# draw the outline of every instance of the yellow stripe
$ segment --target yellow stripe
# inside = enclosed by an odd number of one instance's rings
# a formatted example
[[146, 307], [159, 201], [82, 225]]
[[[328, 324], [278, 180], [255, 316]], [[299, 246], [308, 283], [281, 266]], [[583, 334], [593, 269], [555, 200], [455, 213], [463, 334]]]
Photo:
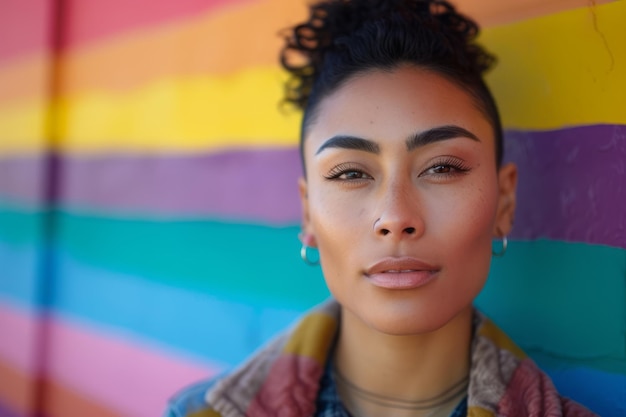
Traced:
[[4, 108], [0, 111], [0, 155], [9, 153], [36, 152], [46, 149], [47, 125], [49, 114], [43, 100], [40, 99], [26, 103], [17, 103], [10, 107]]
[[488, 78], [502, 113], [504, 126], [510, 128], [545, 129], [567, 126], [605, 123], [626, 124], [626, 14], [626, 1], [621, 1], [592, 8], [584, 8], [486, 30], [481, 40], [498, 55], [499, 63], [495, 71]]
[[[62, 151], [88, 152], [109, 150], [140, 151], [189, 151], [222, 147], [253, 146], [283, 146], [297, 143], [299, 124], [299, 113], [292, 111], [287, 113], [279, 111], [279, 104], [282, 97], [282, 74], [277, 67], [253, 69], [229, 76], [163, 80], [129, 93], [90, 93], [57, 101], [56, 116], [55, 148]], [[42, 132], [31, 123], [41, 112], [39, 108], [27, 105], [22, 107], [0, 109], [0, 153], [20, 152], [38, 149]]]

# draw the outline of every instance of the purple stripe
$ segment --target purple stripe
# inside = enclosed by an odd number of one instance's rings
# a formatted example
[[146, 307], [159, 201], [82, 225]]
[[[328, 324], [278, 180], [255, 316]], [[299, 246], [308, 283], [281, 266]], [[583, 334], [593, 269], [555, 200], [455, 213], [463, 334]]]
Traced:
[[506, 135], [506, 158], [517, 163], [519, 171], [518, 202], [513, 238], [527, 240], [541, 238], [606, 245], [626, 248], [626, 126], [610, 125], [595, 125], [540, 132], [527, 132], [509, 131]]
[[0, 417], [25, 417], [24, 415], [20, 414], [19, 414], [8, 407], [1, 403], [0, 404]]
[[[179, 156], [147, 156], [113, 155], [89, 157], [81, 156], [66, 156], [59, 161], [59, 177], [64, 187], [59, 191], [60, 203], [70, 207], [101, 211], [173, 217], [187, 217], [191, 216], [286, 224], [300, 222], [300, 208], [296, 181], [301, 171], [297, 149], [236, 150], [207, 155]], [[527, 240], [541, 238], [608, 245], [626, 248], [626, 125], [595, 125], [540, 132], [507, 131], [506, 157], [518, 164], [520, 174], [517, 212], [513, 238]], [[0, 193], [29, 201], [37, 200], [33, 189], [39, 189], [40, 158], [0, 160]]]
[[25, 156], [4, 158], [0, 159], [0, 202], [8, 198], [19, 202], [37, 206], [41, 206], [44, 201], [44, 184], [43, 184], [46, 161], [45, 157], [40, 155], [34, 155], [32, 156]]
[[77, 207], [85, 206], [107, 212], [120, 210], [169, 216], [198, 216], [278, 223], [291, 223], [300, 219], [300, 209], [297, 191], [297, 179], [301, 172], [297, 149], [274, 149], [270, 150], [239, 150], [201, 156], [167, 156], [163, 157], [147, 156], [110, 156], [90, 158], [71, 157], [64, 160], [61, 177], [64, 186], [60, 193], [61, 204]]

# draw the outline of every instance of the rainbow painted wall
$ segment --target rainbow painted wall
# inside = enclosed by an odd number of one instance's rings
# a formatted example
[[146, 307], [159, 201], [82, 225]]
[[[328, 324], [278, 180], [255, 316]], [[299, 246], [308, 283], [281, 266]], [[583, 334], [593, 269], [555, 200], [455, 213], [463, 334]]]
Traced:
[[[182, 386], [231, 367], [306, 309], [328, 296], [318, 269], [304, 266], [298, 256], [299, 206], [295, 183], [300, 171], [297, 152], [298, 114], [278, 111], [283, 75], [276, 64], [280, 30], [305, 16], [304, 0], [0, 0], [0, 417], [150, 417], [160, 415], [168, 397]], [[494, 261], [490, 281], [477, 303], [550, 373], [559, 389], [604, 416], [626, 416], [626, 1], [463, 0], [458, 5], [484, 24], [483, 42], [500, 57], [500, 65], [488, 78], [502, 110], [507, 140], [506, 158], [518, 162], [521, 176], [515, 231], [506, 257]]]

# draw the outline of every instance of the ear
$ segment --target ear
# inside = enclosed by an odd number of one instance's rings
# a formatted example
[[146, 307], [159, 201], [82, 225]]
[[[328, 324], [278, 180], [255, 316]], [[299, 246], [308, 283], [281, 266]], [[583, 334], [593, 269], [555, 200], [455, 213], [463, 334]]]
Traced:
[[500, 168], [498, 173], [499, 195], [497, 213], [493, 233], [495, 237], [500, 238], [507, 235], [511, 232], [513, 224], [516, 205], [517, 171], [517, 167], [512, 162], [504, 165]]
[[298, 181], [299, 192], [300, 196], [302, 211], [302, 231], [300, 235], [300, 239], [303, 244], [311, 247], [315, 247], [317, 246], [314, 233], [313, 232], [310, 220], [309, 204], [308, 195], [308, 185], [306, 179], [301, 176]]

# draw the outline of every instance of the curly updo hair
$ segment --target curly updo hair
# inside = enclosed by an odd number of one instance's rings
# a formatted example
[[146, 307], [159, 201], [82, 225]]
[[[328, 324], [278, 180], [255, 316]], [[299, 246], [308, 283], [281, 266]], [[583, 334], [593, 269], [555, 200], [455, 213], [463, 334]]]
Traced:
[[495, 57], [474, 42], [480, 30], [474, 21], [459, 13], [449, 2], [442, 0], [325, 0], [311, 5], [308, 20], [290, 29], [285, 36], [286, 43], [280, 54], [281, 65], [289, 72], [290, 76], [285, 84], [285, 101], [304, 111], [301, 130], [300, 152], [303, 158], [303, 141], [307, 128], [316, 116], [316, 111], [321, 100], [354, 76], [373, 70], [391, 71], [402, 65], [410, 65], [437, 73], [464, 89], [472, 96], [477, 107], [492, 124], [495, 138], [496, 162], [499, 167], [502, 159], [502, 127], [495, 101], [483, 79], [483, 74], [495, 64]]

